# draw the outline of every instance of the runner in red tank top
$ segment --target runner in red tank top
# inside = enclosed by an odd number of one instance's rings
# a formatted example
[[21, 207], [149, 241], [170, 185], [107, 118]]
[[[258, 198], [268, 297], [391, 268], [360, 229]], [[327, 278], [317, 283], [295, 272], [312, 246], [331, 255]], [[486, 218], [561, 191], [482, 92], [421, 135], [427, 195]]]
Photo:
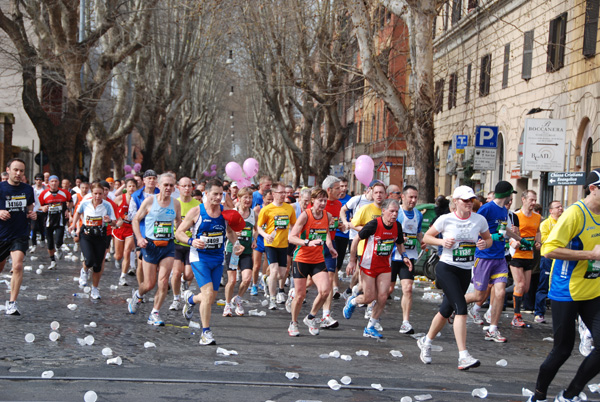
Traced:
[[121, 271], [119, 282], [119, 286], [127, 286], [126, 276], [130, 267], [130, 256], [135, 247], [135, 242], [131, 223], [132, 217], [129, 212], [129, 206], [131, 202], [131, 196], [137, 189], [137, 183], [135, 179], [128, 179], [126, 182], [125, 192], [115, 197], [115, 203], [120, 204], [117, 208], [117, 228], [113, 230], [112, 234], [115, 240], [115, 251], [114, 255], [116, 268]]

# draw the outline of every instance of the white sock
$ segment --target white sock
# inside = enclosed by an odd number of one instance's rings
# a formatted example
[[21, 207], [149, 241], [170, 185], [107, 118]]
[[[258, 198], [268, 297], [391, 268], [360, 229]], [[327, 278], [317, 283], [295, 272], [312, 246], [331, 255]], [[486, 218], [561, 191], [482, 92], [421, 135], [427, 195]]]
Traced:
[[489, 332], [495, 332], [497, 330], [497, 326], [495, 325], [490, 325], [489, 328]]
[[470, 356], [469, 352], [467, 351], [469, 350], [465, 350], [463, 351], [459, 351], [459, 358], [465, 358]]
[[151, 314], [156, 314], [154, 313], [158, 314], [159, 312], [159, 310], [158, 310], [154, 308], [153, 308], [151, 312]]
[[475, 304], [474, 304], [472, 308], [472, 309], [474, 313], [478, 312], [481, 307], [479, 305]]
[[323, 314], [322, 317], [325, 318], [330, 315], [330, 310], [323, 310]]
[[180, 295], [174, 295], [174, 301], [179, 301], [180, 299]]
[[427, 337], [429, 336], [425, 336], [423, 344], [424, 343], [426, 345], [430, 345], [432, 344], [432, 340]]
[[376, 326], [374, 325], [380, 321], [377, 319], [371, 318], [370, 317], [369, 322], [367, 327], [370, 328]]

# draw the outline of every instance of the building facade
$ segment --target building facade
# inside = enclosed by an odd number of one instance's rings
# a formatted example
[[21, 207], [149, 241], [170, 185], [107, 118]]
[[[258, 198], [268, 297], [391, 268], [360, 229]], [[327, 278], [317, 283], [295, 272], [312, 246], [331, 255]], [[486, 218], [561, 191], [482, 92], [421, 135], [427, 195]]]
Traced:
[[[557, 2], [537, 0], [452, 0], [440, 10], [435, 26], [434, 61], [436, 98], [435, 113], [435, 144], [438, 193], [448, 195], [459, 184], [469, 184], [485, 195], [500, 180], [509, 180], [519, 192], [529, 188], [538, 192], [538, 201], [545, 207], [552, 199], [561, 200], [567, 205], [582, 197], [582, 186], [550, 186], [548, 180], [549, 172], [523, 170], [523, 148], [526, 118], [563, 120], [566, 126], [564, 165], [556, 168], [568, 172], [587, 172], [600, 166], [599, 100], [600, 96], [600, 57], [598, 53], [598, 34], [599, 0], [572, 0]], [[475, 132], [477, 126], [498, 126], [498, 136], [495, 169], [479, 171], [473, 169]], [[456, 135], [466, 135], [468, 139], [464, 153], [456, 153]], [[515, 206], [521, 206], [520, 197], [516, 197]]]

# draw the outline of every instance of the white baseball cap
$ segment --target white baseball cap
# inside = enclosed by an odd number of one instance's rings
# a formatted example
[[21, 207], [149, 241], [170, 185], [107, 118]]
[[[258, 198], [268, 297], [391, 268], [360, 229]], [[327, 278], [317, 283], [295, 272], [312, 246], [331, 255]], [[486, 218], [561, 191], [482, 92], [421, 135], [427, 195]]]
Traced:
[[239, 188], [239, 187], [236, 181], [233, 181], [230, 186], [230, 188], [237, 187], [235, 188]]
[[456, 188], [453, 193], [453, 198], [455, 199], [459, 199], [468, 200], [473, 198], [477, 198], [473, 190], [468, 186], [464, 186], [464, 185]]

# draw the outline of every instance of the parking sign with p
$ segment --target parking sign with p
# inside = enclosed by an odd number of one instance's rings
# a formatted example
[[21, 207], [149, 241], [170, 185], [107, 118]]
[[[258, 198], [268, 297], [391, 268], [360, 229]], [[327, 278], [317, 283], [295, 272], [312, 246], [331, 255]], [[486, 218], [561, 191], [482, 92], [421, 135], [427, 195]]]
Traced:
[[482, 148], [497, 148], [498, 138], [498, 126], [476, 126], [475, 139], [475, 147]]

